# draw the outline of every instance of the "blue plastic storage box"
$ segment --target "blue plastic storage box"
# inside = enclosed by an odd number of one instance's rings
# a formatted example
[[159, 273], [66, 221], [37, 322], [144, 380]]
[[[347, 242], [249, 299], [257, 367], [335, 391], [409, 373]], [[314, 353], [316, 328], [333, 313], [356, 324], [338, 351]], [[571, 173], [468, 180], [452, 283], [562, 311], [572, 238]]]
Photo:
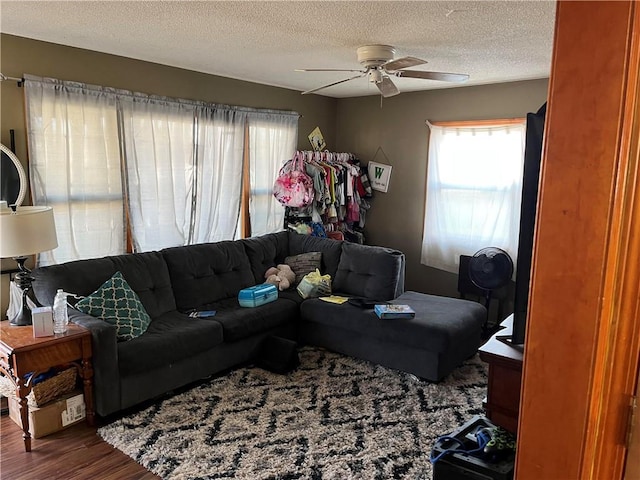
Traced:
[[265, 284], [267, 283], [246, 288], [241, 290], [238, 295], [238, 300], [241, 307], [255, 307], [269, 303], [278, 299], [278, 292], [276, 286], [272, 284]]

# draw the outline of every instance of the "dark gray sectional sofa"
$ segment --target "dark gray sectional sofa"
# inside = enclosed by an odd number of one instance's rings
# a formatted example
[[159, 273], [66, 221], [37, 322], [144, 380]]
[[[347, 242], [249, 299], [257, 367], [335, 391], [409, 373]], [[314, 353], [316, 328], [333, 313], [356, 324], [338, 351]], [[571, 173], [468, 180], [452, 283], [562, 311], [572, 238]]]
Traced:
[[[334, 293], [386, 300], [396, 299], [404, 293], [405, 258], [401, 252], [383, 247], [366, 246], [302, 235], [287, 231], [246, 239], [170, 248], [160, 251], [77, 261], [34, 269], [33, 289], [37, 299], [42, 305], [51, 305], [57, 288], [82, 296], [92, 293], [119, 270], [140, 299], [152, 321], [145, 333], [131, 340], [118, 343], [114, 326], [70, 308], [70, 320], [92, 331], [95, 403], [96, 414], [105, 416], [135, 405], [216, 373], [251, 361], [263, 339], [272, 334], [330, 348], [337, 331], [341, 336], [335, 346], [337, 351], [384, 363], [385, 353], [379, 350], [386, 340], [378, 332], [372, 340], [370, 349], [366, 348], [368, 326], [364, 322], [362, 332], [354, 331], [354, 327], [336, 330], [334, 323], [343, 316], [344, 311], [334, 310], [328, 314], [334, 319], [328, 323], [319, 314], [327, 305], [317, 300], [302, 300], [294, 289], [280, 292], [277, 301], [255, 308], [241, 308], [236, 297], [240, 289], [264, 282], [264, 272], [270, 267], [284, 262], [285, 257], [311, 251], [322, 252], [322, 272], [332, 275]], [[446, 363], [458, 364], [478, 348], [484, 308], [475, 303], [452, 299], [477, 313], [466, 324], [463, 345], [458, 346], [442, 341], [447, 351]], [[422, 349], [412, 345], [399, 366], [392, 359], [402, 351], [402, 342], [391, 341], [396, 344], [391, 350], [389, 367], [410, 367], [412, 357], [417, 366], [427, 357], [414, 354]], [[451, 369], [438, 369], [439, 353], [428, 357], [436, 366], [415, 368], [415, 374], [427, 373], [430, 380], [438, 380]], [[193, 309], [217, 310], [216, 316], [205, 319], [193, 318], [184, 313]], [[358, 310], [357, 314], [380, 321], [371, 311]], [[350, 351], [349, 343], [358, 347]], [[460, 352], [452, 355], [449, 350]]]

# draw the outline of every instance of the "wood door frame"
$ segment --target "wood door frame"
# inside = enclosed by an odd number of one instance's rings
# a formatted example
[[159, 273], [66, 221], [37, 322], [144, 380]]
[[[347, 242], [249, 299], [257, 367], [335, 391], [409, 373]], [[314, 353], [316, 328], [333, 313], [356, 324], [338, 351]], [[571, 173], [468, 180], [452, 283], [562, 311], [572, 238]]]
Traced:
[[638, 289], [640, 285], [640, 206], [638, 89], [640, 9], [631, 1], [609, 2], [558, 1], [556, 26], [542, 166], [521, 396], [516, 479], [622, 479], [626, 449], [624, 434], [638, 366], [639, 338]]
[[609, 242], [606, 261], [607, 267], [603, 291], [603, 304], [594, 361], [594, 370], [587, 435], [583, 444], [582, 478], [622, 478], [628, 445], [630, 413], [636, 389], [640, 343], [640, 299], [638, 295], [640, 288], [640, 66], [640, 9], [636, 7], [631, 13], [629, 56], [623, 111], [620, 128], [621, 135]]
[[625, 462], [624, 473], [624, 480], [637, 480], [640, 476], [640, 420], [638, 416], [638, 409], [637, 404], [640, 393], [640, 370], [638, 370], [636, 377], [635, 404], [633, 408], [635, 410], [631, 419], [632, 420], [629, 433], [629, 444]]

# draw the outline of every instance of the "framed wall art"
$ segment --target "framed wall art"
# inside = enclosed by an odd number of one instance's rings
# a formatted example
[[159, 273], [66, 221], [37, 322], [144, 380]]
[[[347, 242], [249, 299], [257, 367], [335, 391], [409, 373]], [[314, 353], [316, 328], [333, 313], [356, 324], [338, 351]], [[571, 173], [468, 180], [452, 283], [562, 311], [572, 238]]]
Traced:
[[370, 183], [372, 189], [383, 192], [387, 192], [388, 190], [392, 167], [393, 166], [371, 161], [368, 164], [368, 174]]

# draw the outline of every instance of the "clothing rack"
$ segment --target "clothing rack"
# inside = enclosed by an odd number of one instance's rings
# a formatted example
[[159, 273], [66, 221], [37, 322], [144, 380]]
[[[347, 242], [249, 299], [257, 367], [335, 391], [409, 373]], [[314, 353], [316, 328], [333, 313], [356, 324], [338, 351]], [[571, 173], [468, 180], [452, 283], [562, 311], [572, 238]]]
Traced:
[[[313, 235], [344, 239], [359, 243], [364, 243], [363, 231], [366, 213], [370, 207], [368, 200], [373, 196], [366, 169], [360, 167], [360, 162], [354, 154], [346, 152], [312, 151], [299, 151], [295, 154], [303, 159], [305, 172], [313, 180], [314, 190], [314, 200], [309, 206], [300, 208], [285, 207], [284, 228]], [[292, 170], [294, 160], [288, 160], [283, 167], [284, 171]]]

